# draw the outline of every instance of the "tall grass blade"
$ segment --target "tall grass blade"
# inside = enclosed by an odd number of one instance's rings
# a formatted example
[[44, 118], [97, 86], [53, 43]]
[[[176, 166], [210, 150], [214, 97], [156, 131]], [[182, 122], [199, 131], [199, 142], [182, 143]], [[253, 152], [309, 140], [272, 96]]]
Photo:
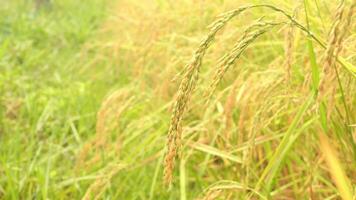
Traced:
[[335, 150], [330, 143], [327, 137], [324, 133], [320, 133], [319, 135], [320, 139], [320, 149], [323, 154], [325, 158], [325, 160], [329, 169], [329, 173], [330, 173], [336, 185], [340, 195], [341, 196], [343, 200], [352, 200], [352, 191], [350, 182], [345, 174], [345, 172], [337, 156], [337, 154]]
[[286, 156], [288, 151], [287, 147], [289, 142], [293, 136], [293, 132], [294, 133], [298, 131], [297, 127], [305, 113], [309, 107], [312, 103], [314, 98], [314, 95], [310, 95], [308, 98], [299, 110], [287, 131], [286, 132], [283, 138], [272, 157], [268, 164], [264, 170], [256, 185], [255, 189], [260, 190], [263, 186], [268, 194], [271, 189], [271, 187], [276, 175], [278, 171], [281, 167], [283, 161]]
[[180, 165], [179, 169], [180, 173], [179, 175], [180, 179], [180, 200], [187, 200], [186, 185], [186, 174], [185, 163], [186, 163], [185, 159], [181, 159], [180, 161]]
[[[318, 89], [319, 85], [320, 77], [319, 67], [317, 63], [316, 57], [312, 41], [310, 34], [308, 34], [307, 42], [308, 50], [310, 61], [312, 72], [312, 88], [314, 93], [317, 94]], [[310, 32], [310, 26], [308, 14], [308, 4], [307, 0], [305, 0], [304, 3], [305, 12], [306, 16], [307, 27]]]

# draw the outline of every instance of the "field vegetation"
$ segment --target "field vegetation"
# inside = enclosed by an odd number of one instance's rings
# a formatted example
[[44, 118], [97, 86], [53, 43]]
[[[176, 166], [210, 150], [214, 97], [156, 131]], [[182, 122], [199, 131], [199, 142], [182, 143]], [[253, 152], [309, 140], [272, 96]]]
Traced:
[[171, 200], [267, 199], [352, 200], [356, 197], [356, 0], [285, 0], [179, 0], [13, 0], [0, 2], [0, 199], [114, 199]]

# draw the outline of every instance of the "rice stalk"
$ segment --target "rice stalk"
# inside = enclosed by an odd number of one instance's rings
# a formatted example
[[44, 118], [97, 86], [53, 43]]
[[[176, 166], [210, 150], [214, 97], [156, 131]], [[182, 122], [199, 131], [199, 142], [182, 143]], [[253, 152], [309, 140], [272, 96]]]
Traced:
[[[180, 148], [181, 132], [181, 123], [187, 104], [196, 85], [199, 77], [199, 72], [203, 57], [207, 49], [214, 40], [216, 33], [225, 26], [227, 22], [247, 9], [258, 7], [266, 7], [281, 13], [298, 25], [293, 18], [282, 10], [270, 5], [256, 5], [254, 6], [250, 6], [239, 8], [223, 14], [211, 25], [210, 31], [205, 39], [201, 43], [195, 52], [191, 61], [185, 68], [184, 75], [179, 87], [177, 96], [175, 101], [169, 129], [166, 147], [166, 153], [164, 161], [164, 182], [167, 184], [171, 184], [176, 155]], [[216, 87], [217, 83], [221, 80], [223, 74], [241, 54], [244, 49], [259, 36], [265, 33], [267, 30], [254, 31], [254, 34], [245, 34], [245, 40], [240, 43], [233, 49], [230, 57], [226, 57], [226, 61], [224, 67], [219, 71], [215, 81], [212, 83], [213, 87]], [[300, 25], [303, 29], [307, 31], [304, 27]]]
[[[198, 81], [201, 64], [206, 51], [214, 40], [216, 33], [225, 26], [227, 22], [244, 11], [253, 8], [268, 8], [275, 12], [280, 13], [290, 20], [293, 25], [309, 35], [315, 41], [324, 48], [326, 48], [323, 42], [319, 39], [304, 26], [283, 10], [271, 5], [263, 4], [261, 5], [256, 5], [239, 8], [223, 14], [211, 25], [210, 31], [206, 37], [201, 43], [195, 52], [191, 61], [185, 68], [183, 77], [178, 90], [170, 122], [170, 126], [168, 132], [166, 147], [166, 152], [164, 162], [164, 181], [167, 185], [172, 183], [173, 171], [176, 157], [180, 149], [182, 130], [181, 125], [182, 119], [187, 107], [189, 99], [190, 99]], [[237, 43], [229, 54], [223, 57], [223, 63], [219, 68], [215, 75], [209, 91], [210, 91], [210, 97], [225, 73], [246, 48], [251, 43], [257, 38], [265, 33], [272, 27], [278, 24], [275, 23], [266, 23], [264, 28], [245, 33], [241, 40]], [[347, 62], [340, 58], [337, 59], [346, 69], [350, 71], [350, 67]]]

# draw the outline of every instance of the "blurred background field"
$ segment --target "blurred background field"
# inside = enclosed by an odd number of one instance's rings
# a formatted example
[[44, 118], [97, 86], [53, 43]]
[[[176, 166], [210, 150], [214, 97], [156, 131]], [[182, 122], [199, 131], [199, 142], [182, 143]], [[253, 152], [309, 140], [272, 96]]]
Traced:
[[[298, 1], [266, 0], [176, 0], [53, 0], [49, 1], [1, 0], [0, 5], [0, 199], [199, 199], [326, 199], [355, 198], [356, 170], [356, 75], [356, 22], [354, 15], [343, 36], [339, 55], [349, 68], [337, 63], [338, 76], [326, 89], [325, 97], [332, 97], [333, 102], [325, 107], [328, 116], [325, 120], [317, 98], [306, 104], [313, 91], [313, 66], [315, 60], [322, 80], [325, 49], [309, 38], [301, 30], [291, 27], [287, 17], [265, 8], [255, 8], [236, 17], [217, 35], [216, 40], [206, 53], [200, 72], [200, 78], [182, 122], [182, 145], [173, 175], [173, 182], [170, 187], [163, 182], [164, 155], [168, 131], [176, 95], [187, 64], [209, 30], [208, 26], [222, 13], [243, 6], [255, 4], [270, 4], [284, 10], [304, 25], [327, 45], [333, 28], [340, 1], [312, 0]], [[252, 24], [261, 21], [284, 22], [254, 41], [228, 71], [207, 105], [206, 93], [221, 59], [243, 35], [245, 30]], [[353, 1], [344, 1], [344, 23]], [[286, 142], [279, 154], [276, 150], [282, 141]], [[266, 180], [260, 180], [263, 173], [267, 173]], [[270, 164], [272, 171], [265, 171]], [[327, 137], [318, 137], [321, 133]]]

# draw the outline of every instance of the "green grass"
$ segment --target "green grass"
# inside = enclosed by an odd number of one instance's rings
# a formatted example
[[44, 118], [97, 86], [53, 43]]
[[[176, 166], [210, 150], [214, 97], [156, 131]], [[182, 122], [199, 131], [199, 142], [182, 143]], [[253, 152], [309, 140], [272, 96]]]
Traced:
[[[96, 31], [106, 15], [104, 2], [98, 1], [91, 1], [84, 5], [74, 1], [57, 1], [49, 7], [45, 7], [39, 11], [34, 10], [33, 4], [26, 1], [12, 1], [1, 5], [0, 24], [0, 42], [1, 46], [0, 69], [0, 78], [1, 118], [0, 122], [1, 142], [0, 148], [1, 156], [1, 176], [0, 181], [1, 197], [6, 199], [36, 198], [40, 199], [55, 198], [64, 199], [70, 192], [66, 189], [57, 189], [57, 184], [72, 176], [71, 168], [75, 154], [81, 142], [74, 136], [74, 131], [81, 135], [81, 139], [86, 139], [87, 135], [93, 130], [97, 108], [108, 89], [104, 90], [108, 84], [93, 84], [84, 73], [75, 73], [91, 60], [87, 58], [81, 58], [81, 50], [87, 41], [95, 35]], [[14, 110], [15, 114], [14, 119], [7, 117], [10, 108], [18, 103], [22, 106], [19, 110]]]
[[[219, 199], [336, 199], [355, 196], [355, 163], [356, 86], [354, 69], [356, 65], [356, 32], [354, 20], [346, 35], [343, 50], [338, 57], [335, 105], [331, 108], [316, 99], [319, 82], [323, 78], [322, 67], [325, 46], [338, 1], [304, 1], [305, 5], [292, 1], [271, 0], [235, 1], [182, 1], [178, 4], [170, 1], [92, 0], [84, 1], [54, 0], [36, 10], [34, 1], [16, 0], [2, 2], [0, 6], [0, 199], [81, 199], [96, 182], [103, 181], [96, 189], [101, 192], [100, 199], [195, 199], [210, 191], [220, 190]], [[219, 14], [248, 4], [273, 4], [291, 14], [297, 8], [296, 18], [312, 35], [295, 28], [293, 42], [293, 59], [290, 81], [285, 81], [284, 33], [288, 27], [280, 24], [252, 42], [232, 64], [219, 83], [208, 104], [204, 95], [208, 92], [220, 59], [229, 52], [247, 27], [259, 19], [278, 23], [289, 21], [282, 14], [265, 8], [255, 8], [235, 18], [219, 33], [204, 57], [199, 74], [200, 78], [190, 100], [182, 121], [182, 145], [173, 175], [173, 184], [169, 187], [163, 183], [163, 164], [168, 128], [178, 86], [194, 51], [208, 32], [207, 27]], [[87, 144], [91, 144], [82, 166], [78, 164], [79, 156]], [[112, 93], [116, 99], [108, 105], [101, 105]], [[108, 110], [102, 117], [97, 113], [106, 106]], [[322, 131], [328, 139], [318, 140]], [[329, 151], [334, 153], [330, 157], [323, 155]], [[102, 129], [98, 128], [101, 119], [104, 125]], [[345, 1], [347, 9], [352, 1]], [[347, 195], [341, 195], [339, 191], [347, 191]], [[326, 112], [333, 113], [328, 120]]]

